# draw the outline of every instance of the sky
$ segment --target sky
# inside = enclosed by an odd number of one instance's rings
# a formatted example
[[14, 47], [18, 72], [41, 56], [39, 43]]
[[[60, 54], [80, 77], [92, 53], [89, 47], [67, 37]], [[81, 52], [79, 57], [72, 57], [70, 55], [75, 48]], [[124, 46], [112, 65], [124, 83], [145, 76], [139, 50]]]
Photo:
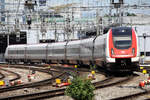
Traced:
[[[76, 3], [82, 6], [96, 6], [94, 5], [98, 6], [96, 5], [102, 6], [100, 5], [107, 6], [108, 6], [110, 1], [111, 0], [47, 0], [47, 6], [56, 6], [69, 3]], [[143, 4], [150, 5], [150, 0], [124, 0], [125, 4], [134, 5], [139, 5]], [[129, 10], [127, 11], [139, 13], [150, 14], [150, 9], [144, 10], [146, 9], [142, 10], [144, 9], [134, 10], [136, 9], [133, 10]], [[85, 11], [84, 15], [86, 16], [89, 15], [87, 16], [94, 14], [92, 15], [96, 14], [91, 11], [90, 11], [86, 13]], [[106, 8], [103, 12], [109, 13], [107, 12], [109, 12], [107, 8], [107, 11]], [[120, 0], [114, 0], [116, 2]]]
[[[69, 3], [79, 3], [80, 5], [81, 1], [83, 5], [89, 5], [87, 4], [92, 5], [97, 5], [97, 1], [99, 5], [106, 5], [111, 1], [109, 0], [48, 0], [46, 1], [50, 4], [57, 5]], [[135, 5], [133, 4], [150, 4], [150, 0], [125, 0], [123, 1], [127, 4]], [[119, 0], [114, 0], [117, 1]]]

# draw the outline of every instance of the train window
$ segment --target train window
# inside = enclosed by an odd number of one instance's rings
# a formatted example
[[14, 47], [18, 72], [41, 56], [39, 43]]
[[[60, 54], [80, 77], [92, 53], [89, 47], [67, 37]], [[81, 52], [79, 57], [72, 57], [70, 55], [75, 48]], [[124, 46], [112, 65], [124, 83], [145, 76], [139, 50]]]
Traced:
[[112, 28], [113, 43], [114, 43], [115, 48], [120, 49], [129, 49], [127, 48], [131, 47], [132, 41], [132, 29], [130, 28]]
[[24, 50], [10, 50], [9, 49], [8, 54], [24, 54]]
[[9, 49], [8, 54], [16, 54], [18, 52], [15, 50], [10, 50]]
[[[146, 56], [150, 56], [150, 52], [146, 52]], [[144, 54], [144, 52], [140, 52], [140, 56], [143, 56]]]
[[43, 54], [46, 53], [42, 50], [27, 50], [27, 54]]
[[150, 52], [146, 52], [146, 56], [150, 56]]
[[140, 52], [140, 56], [143, 56], [144, 54], [144, 52]]
[[18, 54], [24, 54], [24, 50], [18, 50]]
[[125, 37], [116, 39], [112, 40], [114, 41], [114, 46], [118, 49], [126, 49], [130, 47], [131, 47], [131, 41], [132, 43], [131, 39], [127, 40], [128, 39], [122, 39]]
[[127, 40], [131, 40], [131, 37], [129, 36], [117, 36], [113, 38], [115, 41]]
[[73, 54], [79, 54], [80, 50], [80, 48], [68, 48], [70, 49], [66, 52]]
[[63, 49], [53, 49], [52, 52], [54, 54], [64, 54], [65, 50]]

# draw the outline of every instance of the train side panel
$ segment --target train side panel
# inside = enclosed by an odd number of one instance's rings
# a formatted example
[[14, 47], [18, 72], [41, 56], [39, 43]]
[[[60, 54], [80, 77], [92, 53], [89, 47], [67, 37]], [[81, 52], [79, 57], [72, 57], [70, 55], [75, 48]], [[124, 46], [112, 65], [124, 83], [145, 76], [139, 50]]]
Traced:
[[25, 53], [25, 45], [11, 45], [7, 47], [5, 54], [5, 59], [11, 61], [9, 60], [14, 61], [16, 62], [17, 60], [18, 62], [22, 60], [23, 58], [24, 60], [25, 55], [24, 57]]
[[105, 52], [106, 60], [105, 59], [106, 63], [115, 63], [115, 58], [111, 58], [110, 55], [109, 51], [110, 53], [109, 45], [110, 45], [109, 41], [111, 36], [110, 37], [111, 31], [110, 29], [107, 33], [106, 40], [106, 48]]
[[137, 40], [139, 40], [137, 35], [134, 29], [132, 31], [133, 34], [136, 38], [135, 37], [136, 41], [136, 45], [137, 45], [136, 51], [136, 55], [135, 53], [136, 57], [131, 58], [131, 62], [139, 63], [140, 56], [139, 45], [139, 41]]
[[17, 52], [15, 60], [16, 58], [19, 62], [20, 61], [24, 60], [25, 56], [25, 51], [26, 45], [19, 45], [21, 46], [18, 45], [16, 46], [15, 47]]
[[41, 62], [45, 60], [46, 58], [46, 48], [47, 44], [37, 44], [33, 45], [28, 45], [26, 49], [26, 55], [25, 55], [27, 60], [30, 62]]
[[66, 47], [66, 52], [67, 60], [74, 60], [75, 61], [80, 59], [80, 42], [82, 41], [79, 40], [77, 41], [72, 41], [68, 42], [67, 46]]
[[66, 42], [59, 42], [61, 43], [56, 43], [48, 44], [47, 57], [48, 60], [51, 61], [60, 61], [65, 59], [65, 50]]
[[106, 35], [99, 36], [95, 39], [94, 48], [94, 58], [97, 64], [101, 64], [100, 65], [104, 62], [105, 62], [106, 56], [105, 57], [106, 43], [106, 36], [108, 35], [104, 34]]
[[94, 38], [88, 38], [90, 39], [85, 39], [81, 40], [80, 49], [80, 59], [83, 63], [87, 64], [91, 64], [90, 63], [93, 59], [92, 55], [93, 56], [92, 52], [93, 54], [93, 42]]

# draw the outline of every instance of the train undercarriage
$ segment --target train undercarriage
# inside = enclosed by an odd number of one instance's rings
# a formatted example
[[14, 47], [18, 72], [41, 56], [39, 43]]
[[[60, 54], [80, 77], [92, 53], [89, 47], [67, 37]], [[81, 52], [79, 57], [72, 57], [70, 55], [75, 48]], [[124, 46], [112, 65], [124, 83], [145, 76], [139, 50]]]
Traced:
[[18, 59], [16, 60], [10, 59], [12, 60], [8, 59], [10, 60], [5, 60], [10, 64], [16, 64], [20, 62], [23, 62], [25, 64], [33, 64], [37, 63], [40, 64], [38, 63], [53, 64], [70, 64], [82, 66], [87, 65], [94, 66], [94, 65], [105, 68], [109, 70], [124, 71], [135, 71], [139, 70], [138, 63], [133, 63], [132, 64], [131, 59], [117, 59], [116, 58], [115, 63], [106, 63], [104, 60], [100, 59], [102, 60], [98, 59], [93, 61], [94, 60], [41, 60], [35, 59], [37, 60], [33, 59], [35, 60], [20, 59], [22, 60]]

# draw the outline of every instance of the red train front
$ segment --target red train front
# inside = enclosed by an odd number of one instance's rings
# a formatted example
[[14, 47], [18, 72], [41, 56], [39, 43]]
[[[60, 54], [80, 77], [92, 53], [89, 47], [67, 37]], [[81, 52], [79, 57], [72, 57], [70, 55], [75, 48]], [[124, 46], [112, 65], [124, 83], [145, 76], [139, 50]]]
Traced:
[[133, 28], [129, 27], [116, 27], [111, 29], [110, 29], [107, 35], [107, 43], [106, 58], [106, 62], [109, 63], [114, 63], [120, 65], [129, 65], [134, 64], [139, 62], [138, 40], [136, 34], [135, 30]]

